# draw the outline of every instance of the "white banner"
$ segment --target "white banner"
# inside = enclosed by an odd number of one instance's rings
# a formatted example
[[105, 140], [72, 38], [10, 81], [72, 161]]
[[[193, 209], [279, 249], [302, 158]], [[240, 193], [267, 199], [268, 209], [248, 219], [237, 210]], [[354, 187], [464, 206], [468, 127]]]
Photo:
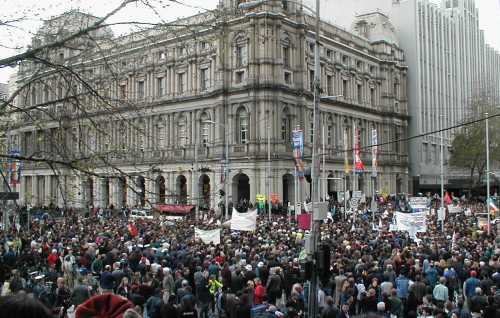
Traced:
[[396, 212], [395, 215], [397, 227], [398, 231], [407, 231], [411, 233], [427, 232], [426, 216], [426, 212], [408, 213]]
[[219, 227], [219, 229], [211, 230], [203, 230], [196, 228], [195, 229], [195, 237], [196, 239], [200, 239], [203, 243], [208, 244], [213, 243], [216, 245], [220, 244], [220, 237], [221, 231]]
[[449, 205], [448, 208], [448, 212], [451, 214], [457, 214], [462, 212], [462, 207], [457, 205], [458, 206], [453, 205]]
[[428, 199], [425, 197], [410, 197], [408, 200], [409, 204], [412, 209], [412, 212], [422, 212], [428, 209]]
[[255, 231], [256, 229], [257, 210], [249, 211], [245, 213], [240, 213], [235, 209], [233, 207], [233, 212], [231, 220], [231, 230], [240, 231]]

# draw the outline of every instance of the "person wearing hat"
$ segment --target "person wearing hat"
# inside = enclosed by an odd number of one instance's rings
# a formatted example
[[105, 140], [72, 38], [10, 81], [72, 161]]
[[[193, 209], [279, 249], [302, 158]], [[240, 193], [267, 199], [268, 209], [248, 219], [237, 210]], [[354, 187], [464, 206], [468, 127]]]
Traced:
[[466, 299], [469, 309], [470, 307], [470, 301], [473, 296], [475, 296], [475, 289], [480, 286], [480, 281], [477, 277], [477, 272], [475, 271], [471, 271], [470, 274], [470, 278], [466, 279], [463, 285], [463, 293]]

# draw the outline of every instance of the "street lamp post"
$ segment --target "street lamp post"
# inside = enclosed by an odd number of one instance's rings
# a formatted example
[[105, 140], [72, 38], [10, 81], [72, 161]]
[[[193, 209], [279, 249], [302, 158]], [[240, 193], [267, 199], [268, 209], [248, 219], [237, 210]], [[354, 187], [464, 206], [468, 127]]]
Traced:
[[227, 127], [225, 124], [219, 123], [216, 122], [211, 120], [208, 120], [203, 122], [214, 125], [224, 127], [225, 137], [225, 148], [224, 175], [224, 184], [225, 210], [225, 220], [229, 219], [228, 197], [227, 181], [229, 166], [229, 135]]
[[486, 138], [485, 143], [486, 141], [486, 172], [487, 178], [486, 182], [487, 190], [486, 188], [487, 194], [487, 206], [486, 208], [488, 225], [487, 229], [488, 237], [491, 233], [491, 229], [490, 231], [491, 224], [490, 215], [490, 172], [489, 151], [489, 122], [488, 113], [485, 113], [485, 117], [486, 133], [485, 131]]

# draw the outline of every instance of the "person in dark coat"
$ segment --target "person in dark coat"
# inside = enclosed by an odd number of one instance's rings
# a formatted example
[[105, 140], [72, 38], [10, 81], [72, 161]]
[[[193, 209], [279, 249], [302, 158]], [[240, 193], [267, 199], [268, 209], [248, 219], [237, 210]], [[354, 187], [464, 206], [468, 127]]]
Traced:
[[334, 301], [332, 297], [331, 296], [327, 296], [325, 300], [326, 305], [322, 310], [320, 318], [338, 318], [338, 317], [340, 313], [338, 308], [334, 305]]

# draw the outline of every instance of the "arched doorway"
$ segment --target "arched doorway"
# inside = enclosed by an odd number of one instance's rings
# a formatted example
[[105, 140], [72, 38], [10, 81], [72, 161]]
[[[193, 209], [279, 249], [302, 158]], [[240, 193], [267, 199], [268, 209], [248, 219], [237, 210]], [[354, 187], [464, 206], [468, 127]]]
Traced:
[[110, 185], [109, 178], [103, 178], [101, 182], [101, 191], [102, 195], [101, 202], [103, 208], [105, 208], [109, 207], [110, 204], [109, 203]]
[[283, 190], [283, 206], [287, 206], [288, 203], [293, 204], [295, 200], [294, 195], [295, 195], [294, 188], [294, 179], [292, 175], [290, 174], [286, 174], [282, 176]]
[[198, 200], [200, 207], [204, 209], [209, 209], [210, 207], [210, 194], [211, 190], [210, 179], [206, 174], [202, 174], [199, 179], [199, 189], [198, 193], [199, 197], [200, 200]]
[[233, 202], [239, 202], [244, 200], [249, 201], [250, 201], [250, 187], [249, 178], [246, 174], [242, 173], [238, 173], [240, 174], [235, 175], [233, 179], [233, 196], [232, 198]]
[[156, 186], [157, 202], [161, 204], [164, 204], [165, 202], [165, 195], [166, 191], [165, 184], [165, 178], [162, 176], [158, 176], [156, 180]]
[[186, 204], [187, 200], [187, 180], [185, 176], [183, 175], [179, 175], [176, 180], [176, 187], [177, 199], [178, 203]]
[[121, 207], [126, 207], [127, 205], [127, 182], [125, 177], [119, 177], [119, 182], [118, 180], [119, 188], [119, 201], [118, 201], [121, 205]]
[[137, 177], [137, 204], [142, 207], [146, 206], [145, 205], [145, 178], [141, 176]]

